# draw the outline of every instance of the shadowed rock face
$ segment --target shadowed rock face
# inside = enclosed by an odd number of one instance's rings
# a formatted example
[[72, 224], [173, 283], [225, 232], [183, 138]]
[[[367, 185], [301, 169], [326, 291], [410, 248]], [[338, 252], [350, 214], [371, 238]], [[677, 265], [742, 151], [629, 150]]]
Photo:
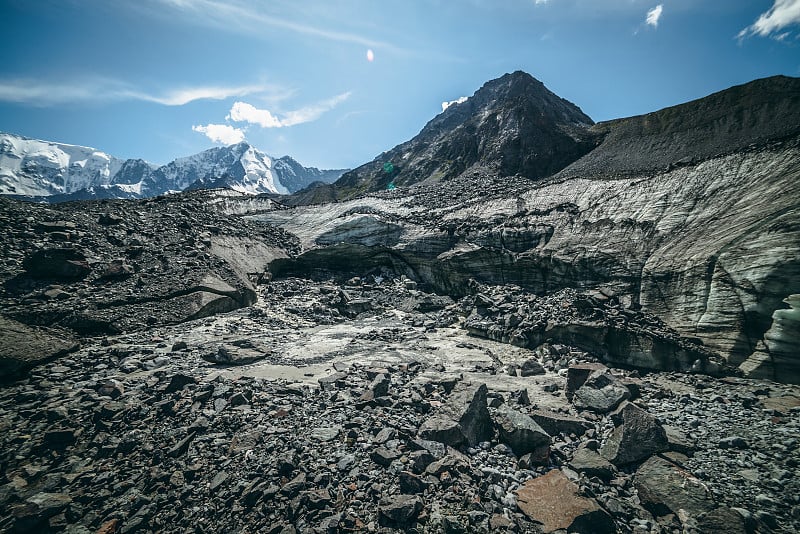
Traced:
[[[633, 307], [653, 314], [684, 335], [698, 339], [750, 375], [794, 382], [800, 380], [800, 360], [789, 355], [786, 348], [796, 346], [797, 334], [787, 334], [787, 299], [800, 292], [800, 204], [796, 185], [800, 177], [800, 80], [777, 76], [730, 89], [700, 100], [645, 115], [596, 125], [591, 131], [602, 135], [602, 144], [550, 178], [532, 180], [519, 176], [504, 176], [501, 152], [481, 152], [477, 164], [443, 184], [426, 183], [343, 202], [270, 213], [262, 217], [300, 236], [305, 252], [295, 259], [279, 260], [271, 266], [277, 275], [319, 272], [320, 268], [357, 273], [383, 267], [408, 276], [440, 292], [458, 295], [468, 294], [470, 278], [489, 284], [514, 284], [541, 295], [566, 287], [581, 289], [609, 288]], [[431, 122], [418, 137], [386, 154], [405, 153], [423, 139], [456, 138], [464, 124], [483, 119], [482, 99], [488, 87], [516, 87], [514, 74], [489, 83], [467, 102], [453, 106]], [[395, 243], [376, 235], [374, 246], [365, 246], [370, 237], [355, 229], [360, 219], [383, 233], [389, 223], [403, 228]], [[370, 189], [382, 189], [384, 178], [366, 172], [376, 161], [346, 176]], [[661, 360], [638, 340], [634, 343], [641, 355], [626, 364]], [[420, 162], [436, 159], [420, 152]], [[338, 236], [335, 243], [320, 236]], [[632, 341], [619, 339], [620, 347]]]
[[[465, 102], [451, 105], [426, 125], [416, 137], [379, 156], [371, 162], [343, 175], [332, 187], [337, 198], [348, 198], [359, 193], [384, 190], [391, 181], [399, 187], [427, 180], [445, 180], [457, 176], [476, 163], [490, 161], [500, 175], [519, 175], [533, 179], [548, 176], [560, 170], [593, 148], [602, 136], [588, 131], [593, 121], [576, 106], [550, 92], [543, 84], [525, 72], [517, 71], [487, 83]], [[391, 171], [383, 166], [391, 162]], [[309, 201], [315, 198], [308, 192]]]

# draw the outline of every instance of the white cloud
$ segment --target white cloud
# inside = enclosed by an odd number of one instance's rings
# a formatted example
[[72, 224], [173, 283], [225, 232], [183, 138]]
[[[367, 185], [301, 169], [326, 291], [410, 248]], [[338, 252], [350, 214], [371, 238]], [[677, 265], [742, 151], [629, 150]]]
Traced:
[[647, 12], [646, 19], [646, 24], [655, 27], [657, 27], [663, 11], [663, 6], [664, 5], [660, 4], [655, 7], [651, 9]]
[[246, 122], [259, 125], [264, 128], [282, 127], [282, 122], [268, 110], [259, 109], [248, 103], [237, 101], [233, 105], [226, 119], [238, 122]]
[[450, 106], [455, 104], [459, 104], [464, 102], [469, 98], [465, 96], [462, 96], [455, 100], [450, 101], [446, 102], [442, 102], [442, 111], [444, 111]]
[[770, 36], [781, 41], [787, 37], [786, 32], [780, 31], [792, 25], [800, 24], [800, 0], [774, 0], [773, 6], [767, 11], [761, 14], [757, 20], [751, 25], [743, 29], [737, 36], [739, 39], [752, 35], [758, 35], [763, 37]]
[[535, 0], [535, 4], [538, 5], [547, 4], [548, 0]]
[[235, 86], [207, 86], [178, 88], [160, 92], [151, 92], [145, 91], [118, 80], [96, 77], [89, 77], [79, 81], [66, 80], [57, 82], [29, 79], [0, 80], [0, 101], [40, 106], [46, 106], [69, 103], [118, 101], [123, 100], [136, 100], [156, 103], [168, 106], [181, 106], [194, 101], [208, 99], [217, 100], [276, 90], [273, 86], [264, 84]]
[[249, 103], [237, 101], [233, 105], [226, 119], [238, 122], [245, 122], [258, 125], [264, 128], [272, 128], [287, 127], [316, 120], [326, 112], [331, 110], [350, 96], [351, 92], [347, 92], [310, 106], [283, 113], [279, 116], [266, 109], [259, 109]]
[[205, 134], [211, 141], [228, 145], [239, 143], [244, 140], [245, 134], [243, 130], [229, 125], [221, 124], [210, 124], [206, 125], [193, 125], [191, 130]]

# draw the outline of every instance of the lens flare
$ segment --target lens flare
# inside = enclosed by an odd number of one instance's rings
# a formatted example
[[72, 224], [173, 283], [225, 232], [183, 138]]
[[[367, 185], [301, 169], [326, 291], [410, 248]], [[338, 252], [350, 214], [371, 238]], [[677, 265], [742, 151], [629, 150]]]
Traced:
[[366, 55], [367, 60], [370, 62], [374, 61], [374, 53], [372, 49], [368, 49]]

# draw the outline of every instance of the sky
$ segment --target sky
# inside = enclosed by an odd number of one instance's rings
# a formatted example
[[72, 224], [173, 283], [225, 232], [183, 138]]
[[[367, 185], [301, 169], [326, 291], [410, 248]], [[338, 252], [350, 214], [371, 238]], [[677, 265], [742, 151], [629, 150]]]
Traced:
[[530, 73], [558, 95], [574, 103], [596, 121], [636, 115], [699, 98], [731, 86], [772, 75], [800, 76], [800, 0], [335, 0], [135, 0], [0, 0], [0, 131], [64, 143], [91, 146], [121, 158], [141, 158], [159, 165], [212, 147], [244, 140], [273, 157], [290, 155], [306, 166], [352, 169], [413, 136], [449, 102], [473, 94], [485, 82], [517, 69]]

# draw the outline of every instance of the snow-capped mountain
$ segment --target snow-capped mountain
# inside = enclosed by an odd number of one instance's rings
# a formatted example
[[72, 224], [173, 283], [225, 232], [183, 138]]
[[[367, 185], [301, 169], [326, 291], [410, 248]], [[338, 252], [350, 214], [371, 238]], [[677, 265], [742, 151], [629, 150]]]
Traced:
[[0, 134], [0, 194], [7, 194], [37, 196], [47, 196], [59, 194], [69, 194], [86, 188], [111, 185], [125, 162], [93, 148], [36, 140], [8, 134]]
[[53, 202], [93, 198], [140, 198], [193, 188], [225, 187], [250, 194], [270, 193], [287, 194], [300, 190], [315, 182], [334, 182], [346, 170], [322, 170], [304, 167], [288, 156], [276, 159], [245, 143], [210, 149], [191, 156], [177, 159], [163, 166], [156, 166], [139, 159], [120, 160], [92, 148], [30, 139], [10, 134], [0, 133], [0, 194], [30, 197]]

